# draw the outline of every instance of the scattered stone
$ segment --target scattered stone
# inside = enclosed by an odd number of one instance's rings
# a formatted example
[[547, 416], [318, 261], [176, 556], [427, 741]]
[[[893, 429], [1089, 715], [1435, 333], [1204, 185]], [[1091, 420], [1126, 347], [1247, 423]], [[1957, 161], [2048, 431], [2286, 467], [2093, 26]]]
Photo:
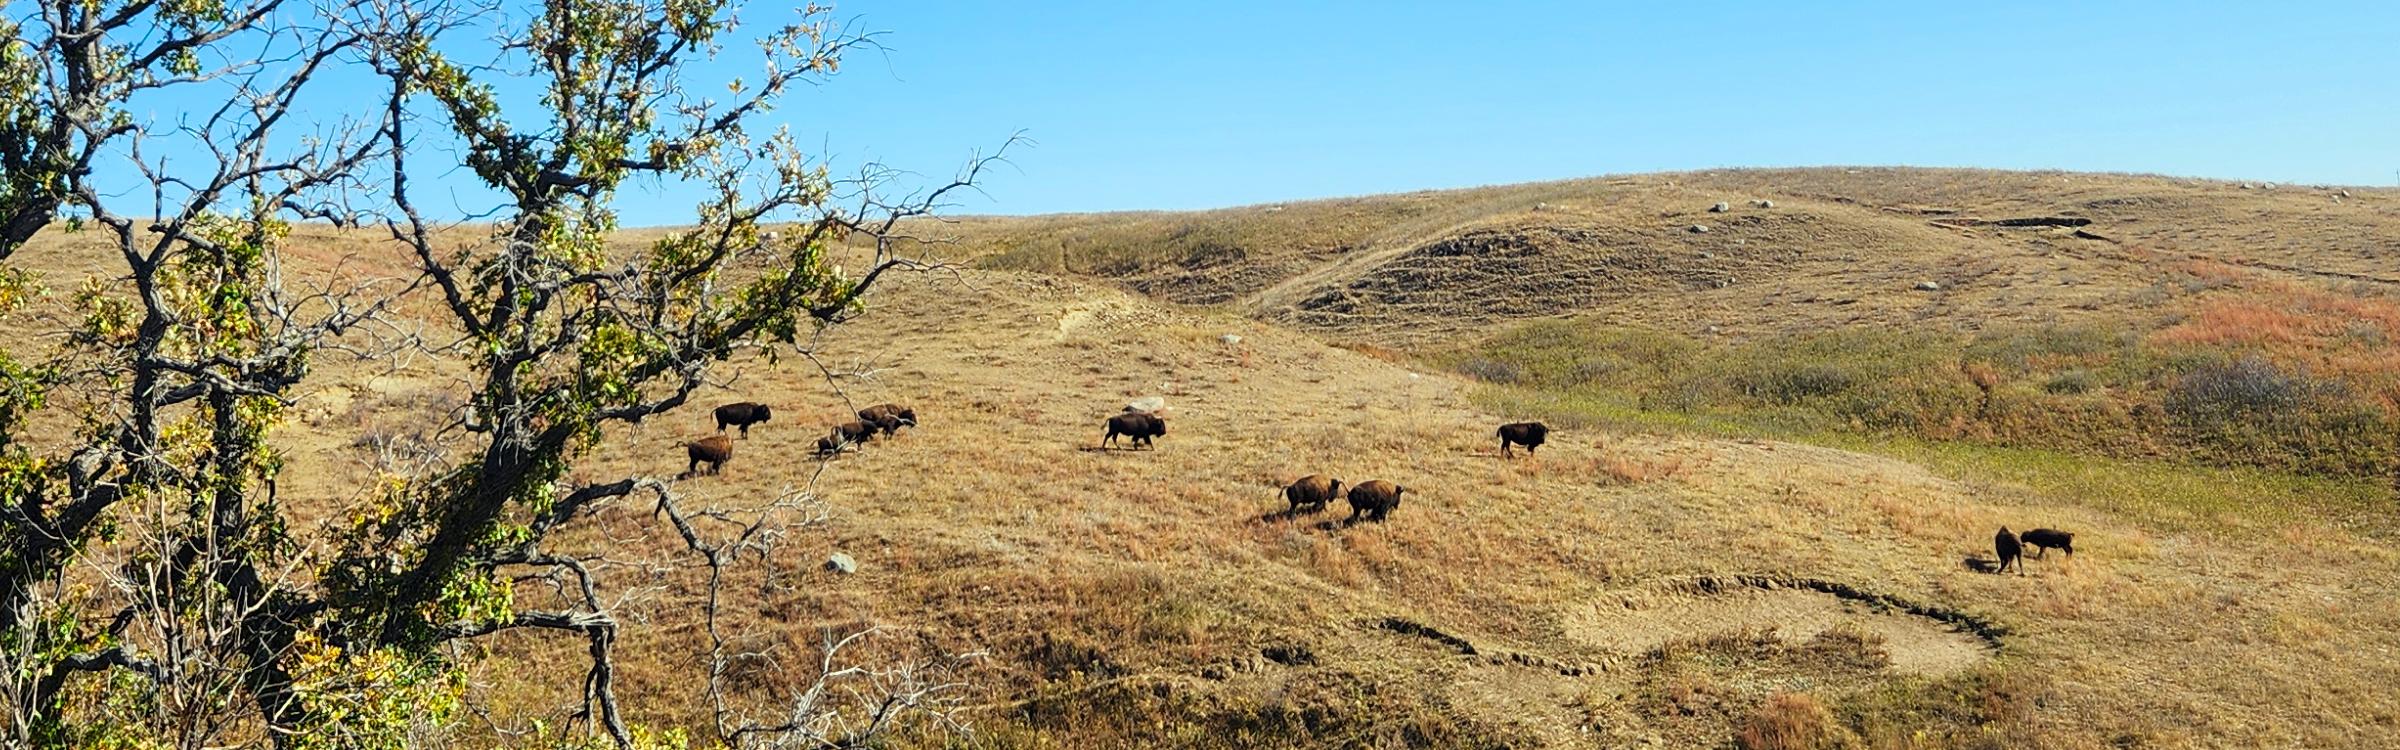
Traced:
[[1745, 239], [1736, 239], [1732, 243], [1738, 246], [1747, 244]]
[[1153, 396], [1137, 399], [1125, 405], [1125, 411], [1135, 411], [1155, 413], [1165, 408], [1166, 402], [1164, 398], [1159, 396]]
[[1547, 210], [1549, 207], [1546, 202], [1537, 202], [1533, 208], [1533, 210], [1537, 212]]
[[1717, 256], [1712, 252], [1703, 251], [1698, 253], [1698, 257], [1701, 259], [1713, 259]]
[[1729, 212], [1732, 207], [1730, 203], [1726, 202], [1720, 202], [1713, 205], [1709, 210], [1713, 213], [1722, 213]]
[[1695, 233], [1706, 233], [1710, 231], [1706, 225], [1695, 224], [1688, 227], [1688, 231]]
[[858, 566], [855, 560], [850, 556], [844, 553], [837, 552], [830, 555], [824, 566], [827, 570], [846, 575], [857, 572]]
[[2273, 190], [2277, 189], [2277, 183], [2271, 182], [2262, 184], [2261, 188], [2265, 190]]
[[1921, 281], [1916, 283], [1915, 289], [1922, 291], [1939, 291], [1942, 287], [1938, 282], [1930, 281]]
[[1751, 201], [1752, 205], [1758, 208], [1767, 209], [1771, 209], [1775, 207], [1774, 201], [1761, 199]]
[[1223, 344], [1230, 345], [1236, 345], [1242, 342], [1243, 338], [1236, 334], [1229, 333], [1222, 336], [1220, 340]]
[[2252, 189], [2252, 185], [2248, 183], [2241, 183], [2238, 187], [2239, 189], [2246, 190]]
[[1303, 644], [1295, 644], [1286, 646], [1271, 646], [1262, 650], [1261, 655], [1274, 662], [1288, 666], [1306, 666], [1316, 664], [1316, 659], [1313, 650]]
[[2343, 198], [2348, 198], [2352, 197], [2350, 193], [2346, 190], [2342, 190], [2337, 193], [2338, 197]]

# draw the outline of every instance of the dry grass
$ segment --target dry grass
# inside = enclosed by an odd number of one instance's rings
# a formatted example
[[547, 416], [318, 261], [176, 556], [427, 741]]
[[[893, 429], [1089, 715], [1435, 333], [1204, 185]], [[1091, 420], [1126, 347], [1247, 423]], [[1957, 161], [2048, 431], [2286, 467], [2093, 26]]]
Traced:
[[[776, 418], [739, 443], [723, 475], [680, 482], [695, 503], [746, 505], [815, 476], [808, 443], [859, 404], [907, 402], [924, 424], [827, 465], [818, 490], [832, 504], [826, 528], [785, 539], [765, 563], [744, 569], [727, 629], [769, 655], [740, 665], [743, 706], [766, 707], [802, 683], [825, 635], [873, 624], [885, 629], [855, 654], [869, 660], [983, 653], [950, 665], [971, 687], [973, 738], [909, 737], [901, 745], [990, 747], [1758, 746], [1854, 741], [1865, 748], [2388, 747], [2400, 740], [2400, 554], [2389, 537], [2326, 512], [2389, 499], [2258, 470], [2083, 462], [2081, 455], [1973, 452], [1945, 442], [1856, 445], [1906, 459], [1774, 441], [1699, 436], [1637, 421], [1560, 421], [1540, 456], [1502, 460], [1473, 382], [1410, 369], [1394, 350], [1330, 348], [1302, 333], [1226, 313], [1171, 309], [1094, 284], [1017, 271], [903, 279], [873, 300], [875, 313], [830, 336], [835, 362], [877, 361], [875, 377], [831, 393], [814, 371], [751, 359], [699, 404], [752, 399], [776, 406]], [[1653, 280], [1699, 268], [1697, 251], [1745, 262], [1735, 284], [1615, 309], [1628, 322], [1668, 331], [2108, 317], [2196, 304], [2290, 274], [2200, 252], [2251, 236], [2257, 221], [2325, 228], [2324, 243], [2355, 242], [2379, 225], [2378, 193], [2335, 205], [2321, 190], [2239, 194], [2229, 186], [2130, 176], [1812, 171], [1628, 178], [1392, 200], [1405, 211], [1360, 200], [1320, 231], [1313, 204], [1255, 210], [1256, 234], [1302, 233], [1292, 247], [1240, 244], [1247, 257], [1290, 275], [1222, 281], [1228, 302], [1380, 278], [1369, 255], [1426, 248], [1455, 226], [1519, 228], [1555, 213], [1587, 228], [1644, 217], [1648, 231], [1719, 219], [1697, 213], [1715, 200], [1772, 197], [1758, 233], [1641, 234], [1665, 249]], [[590, 555], [623, 597], [620, 688], [633, 720], [696, 729], [699, 581], [645, 563], [677, 553], [674, 537], [642, 508], [615, 508], [560, 541], [560, 551]], [[327, 361], [317, 390], [275, 440], [291, 459], [282, 501], [336, 515], [372, 477], [369, 450], [445, 404], [443, 362], [408, 362], [400, 371]], [[484, 639], [471, 656], [474, 699], [508, 729], [557, 722], [577, 705], [578, 644], [520, 632]], [[1810, 592], [1779, 590], [1766, 600], [1688, 590], [1693, 577], [1763, 573], [1824, 581], [1967, 613], [2008, 628], [1997, 651], [1975, 651], [1964, 665], [1911, 673], [1928, 618]], [[680, 471], [680, 442], [713, 431], [703, 407], [614, 433], [579, 467], [580, 477]], [[1277, 488], [1303, 474], [1390, 480], [1413, 489], [1388, 523], [1339, 523], [1346, 510], [1287, 518]], [[1953, 208], [1988, 217], [2078, 211], [2126, 245], [1974, 227], [1971, 235], [1879, 207]], [[1991, 530], [2047, 526], [2078, 531], [2078, 556], [2032, 560], [2028, 576], [1989, 576], [1961, 559], [1989, 553]], [[1096, 451], [1101, 421], [1131, 397], [1167, 394], [1176, 412], [1156, 451]], [[1417, 336], [1376, 321], [1436, 320], [1473, 301], [1363, 311], [1355, 324], [1323, 329], [1397, 348]], [[1993, 359], [1998, 390], [2032, 386], [2016, 368], [2096, 367], [2092, 347], [2035, 347], [2021, 360]], [[1078, 223], [1129, 217], [1050, 217], [1066, 267], [1108, 256]], [[1191, 254], [1141, 267], [1127, 278], [1220, 289]], [[1934, 267], [1957, 270], [1937, 296], [1892, 289]], [[1513, 320], [1510, 314], [1462, 318], [1432, 340]], [[1977, 393], [1978, 374], [1947, 362], [1941, 376]], [[822, 561], [845, 551], [862, 566], [838, 577]], [[1022, 227], [972, 220], [961, 228], [998, 237]], [[1845, 306], [1831, 292], [1842, 287], [1883, 290]], [[554, 595], [528, 583], [519, 602], [538, 607]], [[1753, 249], [1799, 249], [1791, 267]], [[72, 254], [37, 262], [73, 276]]]

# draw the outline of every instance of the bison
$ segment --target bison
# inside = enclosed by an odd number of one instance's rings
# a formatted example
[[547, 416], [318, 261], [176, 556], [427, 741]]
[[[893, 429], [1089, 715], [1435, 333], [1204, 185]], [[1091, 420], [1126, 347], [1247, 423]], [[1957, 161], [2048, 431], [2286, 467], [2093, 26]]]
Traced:
[[851, 421], [836, 425], [833, 429], [832, 437], [846, 444], [862, 444], [875, 434], [877, 427], [861, 421]]
[[1502, 425], [1497, 432], [1502, 442], [1504, 457], [1513, 457], [1511, 445], [1523, 445], [1527, 447], [1529, 455], [1545, 441], [1549, 428], [1541, 422], [1522, 422]]
[[2000, 563], [1995, 572], [2005, 572], [2011, 564], [2016, 565], [2019, 574], [2023, 575], [2021, 555], [2022, 545], [2018, 537], [2003, 525], [1997, 533], [1994, 540], [1996, 553]]
[[903, 426], [916, 427], [917, 423], [912, 409], [894, 404], [881, 404], [857, 411], [857, 415], [861, 422], [875, 426], [885, 435], [891, 435]]
[[686, 444], [690, 464], [681, 477], [689, 477], [695, 474], [700, 463], [706, 462], [711, 465], [710, 475], [721, 473], [722, 466], [732, 455], [733, 445], [731, 440], [721, 435], [716, 435]]
[[813, 456], [820, 458], [827, 458], [837, 455], [851, 444], [836, 435], [819, 438], [816, 442]]
[[740, 402], [719, 406], [714, 411], [718, 431], [722, 432], [730, 425], [739, 427], [743, 438], [747, 439], [747, 431], [750, 425], [771, 420], [771, 409], [767, 404], [752, 402]]
[[1311, 475], [1300, 479], [1284, 489], [1284, 496], [1291, 504], [1291, 513], [1296, 515], [1305, 506], [1312, 512], [1323, 511], [1332, 499], [1341, 498], [1344, 484], [1341, 480], [1319, 475]]
[[1348, 522], [1356, 522], [1363, 515], [1369, 520], [1380, 522], [1399, 504], [1402, 495], [1408, 489], [1383, 480], [1373, 480], [1353, 486], [1348, 490], [1347, 499], [1354, 511]]
[[2022, 544], [2036, 548], [2036, 557], [2044, 557], [2048, 548], [2059, 548], [2071, 558], [2073, 554], [2072, 541], [2075, 534], [2046, 528], [2038, 528], [2024, 533], [2021, 537]]
[[1105, 448], [1113, 444], [1119, 435], [1127, 436], [1135, 447], [1153, 446], [1152, 439], [1166, 433], [1166, 419], [1148, 412], [1128, 411], [1110, 417], [1107, 421], [1107, 432], [1101, 445]]

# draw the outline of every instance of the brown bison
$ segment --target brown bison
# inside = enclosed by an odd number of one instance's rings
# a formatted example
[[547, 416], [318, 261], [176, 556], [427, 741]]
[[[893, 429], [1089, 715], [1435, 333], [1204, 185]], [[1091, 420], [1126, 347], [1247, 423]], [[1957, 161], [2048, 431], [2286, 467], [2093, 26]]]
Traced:
[[815, 444], [813, 455], [817, 458], [828, 458], [838, 454], [851, 445], [836, 434], [835, 436], [821, 437]]
[[1312, 513], [1324, 510], [1331, 500], [1341, 497], [1344, 484], [1341, 480], [1319, 475], [1310, 475], [1296, 481], [1284, 489], [1284, 496], [1291, 504], [1291, 513], [1296, 515], [1304, 506]]
[[719, 406], [714, 411], [718, 431], [722, 432], [730, 425], [739, 427], [743, 438], [747, 440], [747, 431], [750, 425], [771, 420], [771, 409], [767, 404], [752, 402], [740, 402]]
[[832, 437], [846, 444], [862, 444], [875, 434], [877, 427], [861, 421], [851, 421], [836, 425], [833, 429]]
[[1994, 572], [2005, 572], [2012, 563], [2016, 566], [2019, 574], [2023, 575], [2021, 555], [2022, 545], [2018, 537], [2003, 525], [1995, 536], [1995, 550], [2000, 562], [1999, 568]]
[[696, 473], [698, 465], [705, 462], [711, 465], [710, 475], [721, 473], [722, 466], [732, 455], [733, 445], [731, 440], [724, 436], [716, 435], [686, 444], [690, 464], [680, 477], [690, 477]]
[[1353, 486], [1348, 490], [1347, 499], [1354, 511], [1348, 522], [1356, 522], [1363, 515], [1369, 520], [1380, 522], [1386, 519], [1388, 515], [1399, 503], [1402, 495], [1408, 489], [1383, 480], [1373, 480]]
[[1135, 447], [1153, 446], [1152, 439], [1166, 433], [1166, 419], [1148, 412], [1128, 411], [1110, 417], [1107, 422], [1107, 432], [1101, 445], [1105, 448], [1113, 444], [1119, 435], [1127, 436]]
[[1504, 457], [1513, 457], [1511, 445], [1525, 445], [1530, 456], [1539, 445], [1544, 444], [1549, 427], [1539, 422], [1524, 422], [1501, 425], [1497, 432], [1502, 442]]
[[2046, 528], [2038, 528], [2024, 533], [2020, 538], [2024, 545], [2036, 548], [2036, 557], [2044, 557], [2048, 548], [2059, 548], [2071, 558], [2073, 554], [2072, 541], [2075, 534]]
[[875, 426], [885, 435], [891, 435], [903, 426], [917, 426], [913, 409], [894, 404], [881, 404], [857, 411], [860, 422]]

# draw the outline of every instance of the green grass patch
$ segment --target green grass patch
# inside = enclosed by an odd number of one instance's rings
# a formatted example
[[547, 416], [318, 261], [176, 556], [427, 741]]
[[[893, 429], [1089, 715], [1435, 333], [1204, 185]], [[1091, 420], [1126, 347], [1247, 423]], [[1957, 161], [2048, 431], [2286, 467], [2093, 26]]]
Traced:
[[2046, 327], [1987, 332], [1972, 336], [1851, 329], [1724, 343], [1568, 321], [1544, 321], [1519, 327], [1476, 346], [1432, 357], [1433, 363], [1484, 380], [1477, 401], [1500, 414], [1541, 418], [1558, 427], [1788, 440], [1909, 460], [1948, 477], [2044, 502], [2070, 503], [2141, 518], [2163, 528], [2258, 529], [2306, 517], [2339, 519], [2380, 529], [2390, 522], [2399, 423], [2347, 384], [2226, 352], [2152, 347], [2128, 329]]

